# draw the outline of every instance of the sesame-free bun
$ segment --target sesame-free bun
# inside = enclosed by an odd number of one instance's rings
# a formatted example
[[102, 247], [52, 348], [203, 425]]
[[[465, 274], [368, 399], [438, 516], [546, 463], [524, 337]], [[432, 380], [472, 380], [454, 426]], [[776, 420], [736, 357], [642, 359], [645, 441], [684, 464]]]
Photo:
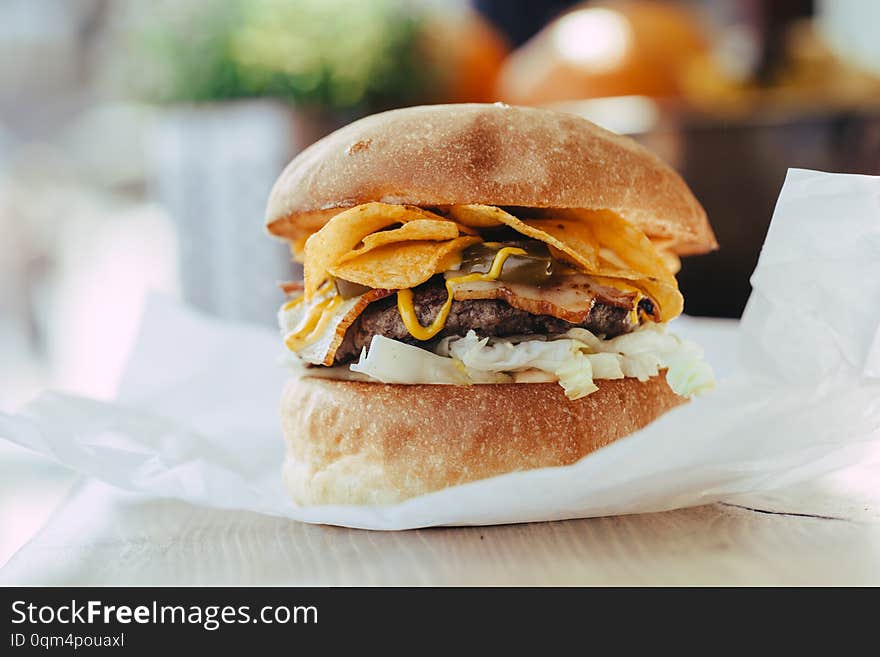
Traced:
[[595, 381], [600, 390], [580, 399], [568, 400], [557, 383], [486, 384], [467, 386], [439, 385], [398, 385], [335, 380], [309, 377], [291, 379], [282, 397], [282, 426], [287, 448], [284, 470], [285, 485], [298, 505], [347, 504], [389, 504], [452, 486], [515, 471], [571, 464], [590, 453], [641, 428], [685, 400], [670, 389], [663, 373], [643, 383], [633, 378]]
[[703, 209], [678, 174], [648, 150], [628, 138], [610, 132], [576, 115], [500, 104], [463, 104], [413, 107], [372, 115], [345, 126], [307, 148], [288, 165], [272, 189], [265, 216], [269, 232], [293, 241], [295, 250], [341, 208], [372, 201], [428, 207], [471, 203], [532, 208], [571, 208], [612, 210], [679, 255], [703, 253], [718, 247]]

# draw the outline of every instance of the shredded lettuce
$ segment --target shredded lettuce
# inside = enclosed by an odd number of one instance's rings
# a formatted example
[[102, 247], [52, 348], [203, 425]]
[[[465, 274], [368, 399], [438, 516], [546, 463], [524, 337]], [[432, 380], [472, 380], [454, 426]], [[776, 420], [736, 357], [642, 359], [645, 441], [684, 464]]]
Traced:
[[359, 361], [350, 366], [351, 371], [357, 372], [384, 383], [423, 384], [453, 384], [462, 385], [472, 383], [505, 383], [513, 380], [509, 375], [496, 371], [471, 371], [460, 362], [451, 358], [439, 356], [429, 351], [376, 334], [372, 339], [368, 348], [362, 350]]
[[601, 339], [585, 329], [573, 329], [560, 336], [521, 336], [509, 338], [479, 338], [473, 330], [463, 337], [447, 338], [438, 343], [435, 353], [380, 336], [375, 336], [351, 370], [387, 383], [439, 383], [458, 384], [511, 382], [518, 373], [541, 373], [560, 383], [569, 399], [578, 399], [598, 390], [593, 380], [632, 377], [645, 382], [665, 368], [667, 381], [676, 394], [690, 397], [714, 386], [714, 376], [710, 366], [703, 359], [702, 350], [695, 344], [668, 333], [662, 325], [647, 325], [631, 333], [608, 340]]
[[621, 360], [616, 354], [606, 353], [598, 353], [596, 354], [590, 354], [588, 358], [593, 374], [593, 378], [602, 379], [617, 379], [624, 378], [625, 375], [621, 367]]
[[[575, 340], [563, 339], [545, 341], [527, 340], [514, 344], [511, 340], [495, 340], [491, 342], [488, 338], [479, 339], [471, 330], [465, 337], [449, 343], [448, 348], [452, 357], [460, 361], [470, 370], [517, 372], [529, 370], [538, 370], [555, 375], [569, 397], [575, 399], [589, 394], [597, 389], [593, 381], [593, 370], [590, 357], [583, 353], [584, 344]], [[606, 362], [605, 372], [615, 374], [609, 370]], [[611, 378], [623, 378], [619, 375]]]
[[559, 382], [568, 398], [573, 400], [578, 399], [598, 390], [593, 380], [594, 374], [590, 357], [576, 351], [568, 361], [557, 366], [555, 373], [559, 378]]
[[711, 367], [703, 358], [703, 353], [701, 348], [693, 342], [682, 340], [679, 349], [669, 354], [666, 358], [665, 364], [668, 368], [666, 378], [671, 388], [678, 394], [684, 396], [690, 396], [711, 390], [715, 385], [714, 373]]
[[576, 399], [596, 390], [593, 379], [614, 379], [632, 377], [644, 382], [667, 368], [667, 382], [677, 394], [688, 397], [705, 391], [714, 387], [714, 376], [710, 366], [703, 359], [703, 352], [697, 345], [666, 332], [664, 326], [650, 324], [630, 333], [608, 340], [601, 339], [585, 329], [577, 328], [555, 338], [543, 340], [480, 339], [472, 332], [460, 339], [449, 341], [446, 347], [451, 356], [462, 361], [469, 368], [491, 371], [514, 372], [535, 369], [555, 375], [570, 398]]
[[449, 343], [449, 350], [452, 357], [461, 361], [468, 367], [476, 370], [509, 372], [530, 369], [538, 369], [546, 371], [554, 371], [560, 364], [572, 358], [579, 345], [572, 340], [538, 341], [525, 341], [515, 344], [508, 340], [491, 340], [487, 338], [478, 338], [474, 331], [469, 331], [466, 336]]

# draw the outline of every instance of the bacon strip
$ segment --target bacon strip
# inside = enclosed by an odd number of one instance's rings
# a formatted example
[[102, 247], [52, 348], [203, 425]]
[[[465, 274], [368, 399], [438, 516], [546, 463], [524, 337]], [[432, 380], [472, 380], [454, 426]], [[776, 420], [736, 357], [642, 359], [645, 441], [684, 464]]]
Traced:
[[304, 289], [304, 283], [300, 281], [288, 281], [284, 282], [281, 282], [278, 284], [280, 289], [286, 294], [291, 295], [299, 293], [299, 294], [303, 293]]
[[606, 304], [631, 310], [636, 305], [637, 295], [636, 291], [625, 291], [597, 283], [588, 276], [582, 275], [567, 276], [554, 285], [540, 287], [496, 281], [478, 281], [459, 284], [454, 287], [454, 296], [455, 300], [476, 299], [498, 299], [504, 301], [513, 307], [537, 315], [550, 315], [574, 323], [582, 323], [586, 320], [595, 301], [600, 300]]
[[[576, 324], [582, 323], [587, 320], [596, 301], [629, 310], [635, 308], [638, 298], [637, 291], [626, 291], [598, 283], [589, 276], [578, 274], [564, 277], [555, 284], [542, 287], [498, 281], [479, 281], [458, 284], [454, 288], [455, 300], [478, 299], [496, 299], [504, 301], [514, 308], [536, 315], [549, 315]], [[318, 365], [331, 366], [349, 328], [364, 311], [370, 303], [394, 294], [396, 290], [374, 289], [362, 295], [345, 301], [338, 309], [336, 314], [315, 341], [298, 352], [299, 356], [308, 362]], [[305, 313], [315, 304], [320, 303], [325, 296], [321, 295], [308, 304], [304, 304], [295, 311]]]

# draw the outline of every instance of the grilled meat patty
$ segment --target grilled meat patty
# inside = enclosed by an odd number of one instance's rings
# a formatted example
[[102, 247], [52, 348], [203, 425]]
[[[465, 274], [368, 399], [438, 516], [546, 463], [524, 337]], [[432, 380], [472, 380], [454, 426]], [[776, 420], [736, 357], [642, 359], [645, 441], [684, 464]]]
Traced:
[[[449, 335], [464, 335], [472, 329], [481, 337], [497, 337], [535, 334], [546, 335], [563, 333], [569, 329], [579, 327], [587, 329], [596, 334], [611, 337], [632, 331], [635, 327], [630, 321], [630, 309], [596, 299], [586, 320], [577, 324], [548, 315], [537, 315], [515, 308], [504, 301], [488, 299], [453, 301], [444, 329], [428, 343], [417, 340], [410, 335], [397, 311], [396, 294], [370, 304], [349, 328], [335, 357], [335, 363], [345, 363], [357, 359], [363, 347], [368, 346], [374, 335], [380, 335], [413, 345], [429, 344]], [[447, 294], [442, 277], [436, 277], [413, 290], [413, 304], [420, 323], [425, 326], [431, 323], [446, 300]]]

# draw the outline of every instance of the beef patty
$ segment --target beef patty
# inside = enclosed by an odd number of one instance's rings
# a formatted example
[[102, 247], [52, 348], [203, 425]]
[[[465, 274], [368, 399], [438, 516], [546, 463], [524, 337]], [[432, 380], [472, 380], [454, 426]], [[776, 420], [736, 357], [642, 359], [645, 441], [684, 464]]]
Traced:
[[[374, 335], [380, 335], [410, 344], [425, 345], [451, 335], [464, 335], [472, 329], [481, 337], [496, 337], [537, 334], [544, 335], [563, 333], [572, 328], [584, 328], [596, 334], [611, 337], [632, 331], [634, 327], [630, 321], [629, 309], [609, 304], [596, 299], [585, 322], [575, 324], [549, 315], [535, 315], [516, 308], [501, 300], [454, 300], [444, 327], [430, 342], [418, 341], [410, 335], [398, 313], [396, 295], [392, 295], [369, 305], [349, 328], [335, 356], [335, 364], [344, 363], [358, 358], [363, 347], [368, 346]], [[413, 289], [413, 306], [420, 322], [424, 327], [431, 323], [446, 300], [447, 294], [442, 277], [437, 277], [418, 287]]]

